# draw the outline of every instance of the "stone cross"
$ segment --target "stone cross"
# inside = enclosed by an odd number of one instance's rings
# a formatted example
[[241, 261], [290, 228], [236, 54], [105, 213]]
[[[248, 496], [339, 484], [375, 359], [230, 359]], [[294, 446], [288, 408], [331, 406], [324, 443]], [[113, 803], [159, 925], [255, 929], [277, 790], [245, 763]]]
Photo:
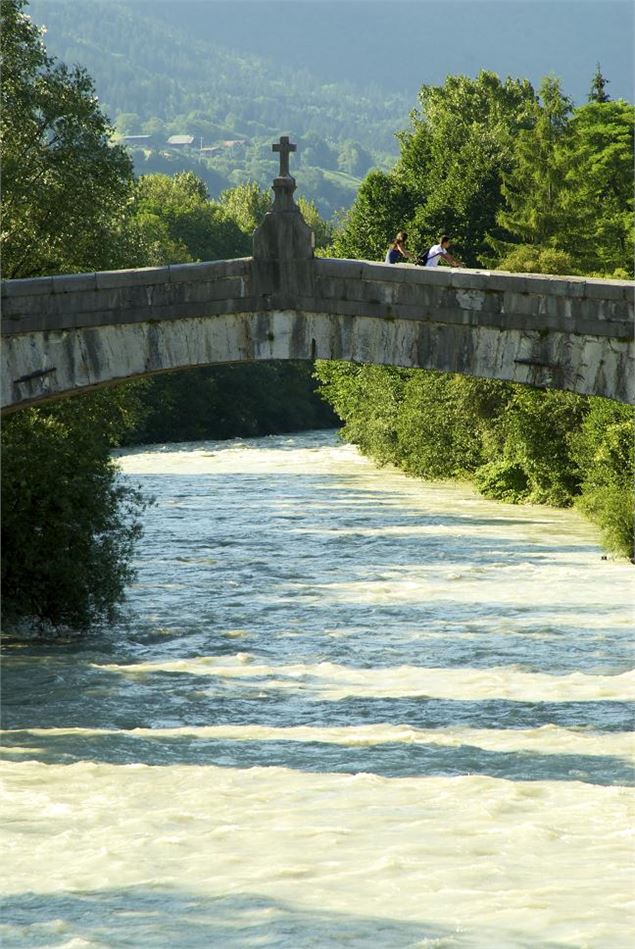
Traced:
[[279, 177], [290, 177], [289, 168], [289, 153], [297, 151], [297, 145], [290, 143], [288, 136], [281, 136], [279, 142], [272, 145], [272, 151], [280, 153], [280, 166]]

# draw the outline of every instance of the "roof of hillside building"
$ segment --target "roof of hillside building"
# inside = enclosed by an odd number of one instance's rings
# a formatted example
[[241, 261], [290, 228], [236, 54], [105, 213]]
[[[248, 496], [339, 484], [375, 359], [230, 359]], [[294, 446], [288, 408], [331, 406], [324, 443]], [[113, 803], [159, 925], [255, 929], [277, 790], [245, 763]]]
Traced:
[[168, 138], [167, 143], [169, 145], [190, 145], [194, 142], [194, 137], [190, 135], [173, 135]]

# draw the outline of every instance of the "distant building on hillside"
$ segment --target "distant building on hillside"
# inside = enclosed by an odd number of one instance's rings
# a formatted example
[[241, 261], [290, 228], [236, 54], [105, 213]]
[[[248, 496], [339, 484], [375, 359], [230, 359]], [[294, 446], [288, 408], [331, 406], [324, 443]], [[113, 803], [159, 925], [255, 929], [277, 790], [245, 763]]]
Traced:
[[238, 140], [223, 140], [213, 145], [200, 147], [199, 152], [203, 155], [211, 156], [232, 148], [242, 148], [250, 141], [247, 139], [240, 139]]
[[191, 147], [194, 141], [194, 137], [190, 135], [171, 135], [167, 141], [167, 145], [174, 147]]
[[136, 145], [140, 145], [149, 144], [152, 136], [148, 134], [142, 134], [138, 135], [123, 135], [122, 140], [125, 144]]

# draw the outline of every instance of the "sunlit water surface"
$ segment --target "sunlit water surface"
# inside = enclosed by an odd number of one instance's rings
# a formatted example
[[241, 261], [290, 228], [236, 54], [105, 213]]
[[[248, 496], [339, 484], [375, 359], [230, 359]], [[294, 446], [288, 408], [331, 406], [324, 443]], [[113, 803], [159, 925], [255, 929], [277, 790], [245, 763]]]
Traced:
[[10, 648], [4, 664], [3, 947], [111, 947], [528, 947], [633, 947], [632, 741], [630, 737], [632, 568], [603, 558], [592, 528], [572, 512], [488, 503], [460, 485], [424, 485], [392, 470], [378, 470], [329, 432], [251, 440], [162, 446], [120, 453], [123, 471], [158, 499], [148, 515], [124, 622], [76, 645]]

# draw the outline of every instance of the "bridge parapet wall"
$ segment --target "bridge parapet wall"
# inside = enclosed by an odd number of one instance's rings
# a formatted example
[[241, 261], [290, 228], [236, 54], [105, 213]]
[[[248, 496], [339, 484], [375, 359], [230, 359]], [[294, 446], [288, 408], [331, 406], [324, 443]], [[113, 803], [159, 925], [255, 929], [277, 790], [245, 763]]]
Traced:
[[290, 301], [288, 289], [279, 285], [279, 269], [276, 262], [244, 258], [227, 261], [4, 281], [2, 285], [2, 335], [6, 335], [135, 322], [227, 313], [291, 309], [384, 319], [407, 319], [524, 329], [556, 330], [609, 338], [633, 337], [634, 283], [630, 282], [464, 270], [420, 268], [405, 265], [393, 266], [371, 262], [321, 258], [301, 263], [308, 280], [298, 282], [297, 295]]

